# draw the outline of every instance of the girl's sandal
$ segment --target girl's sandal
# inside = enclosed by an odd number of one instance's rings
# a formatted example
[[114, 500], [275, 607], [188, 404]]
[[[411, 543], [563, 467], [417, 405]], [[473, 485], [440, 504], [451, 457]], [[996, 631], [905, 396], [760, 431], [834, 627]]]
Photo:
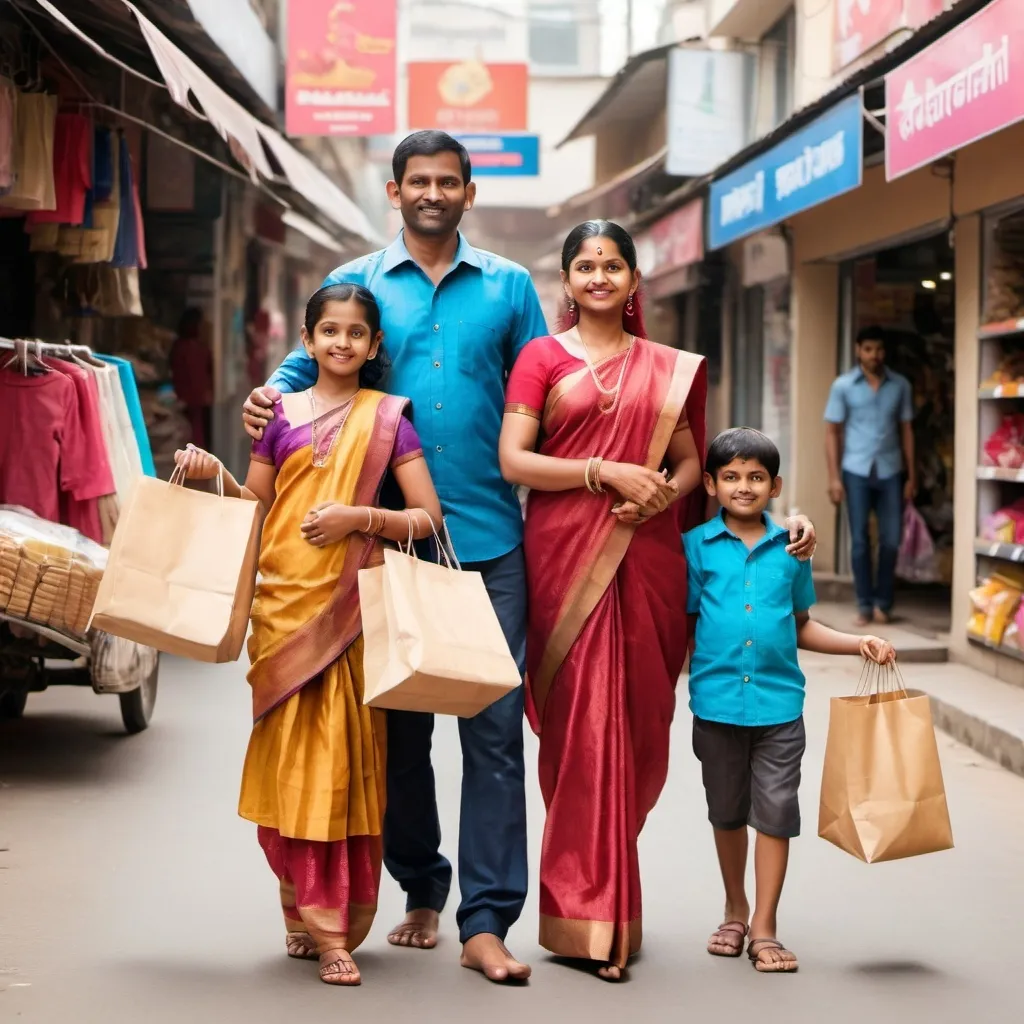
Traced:
[[290, 958], [310, 961], [319, 960], [319, 955], [317, 943], [309, 933], [301, 932], [289, 932], [286, 937], [286, 952]]
[[[321, 980], [327, 984], [353, 987], [361, 985], [361, 976], [358, 968], [348, 952], [343, 949], [329, 950], [319, 957], [321, 965], [319, 972]], [[331, 957], [335, 959], [330, 959], [324, 960]]]
[[[797, 957], [781, 943], [774, 938], [750, 939], [747, 949], [748, 956], [755, 969], [760, 973], [794, 973], [798, 971], [799, 965]], [[769, 950], [779, 954], [779, 958], [771, 961], [762, 961], [760, 957], [762, 953]]]
[[732, 920], [721, 924], [708, 940], [707, 949], [708, 953], [714, 956], [730, 958], [737, 958], [742, 955], [744, 942], [749, 930], [747, 923], [736, 920]]

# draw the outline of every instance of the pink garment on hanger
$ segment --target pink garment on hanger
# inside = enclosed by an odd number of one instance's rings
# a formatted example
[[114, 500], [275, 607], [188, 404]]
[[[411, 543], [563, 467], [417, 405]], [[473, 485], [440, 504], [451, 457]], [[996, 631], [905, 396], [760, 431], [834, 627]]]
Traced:
[[26, 217], [26, 230], [30, 231], [35, 224], [55, 223], [79, 226], [83, 224], [86, 194], [92, 183], [92, 152], [93, 130], [91, 121], [85, 115], [73, 113], [59, 113], [56, 118], [54, 141], [53, 170], [57, 209], [33, 211]]

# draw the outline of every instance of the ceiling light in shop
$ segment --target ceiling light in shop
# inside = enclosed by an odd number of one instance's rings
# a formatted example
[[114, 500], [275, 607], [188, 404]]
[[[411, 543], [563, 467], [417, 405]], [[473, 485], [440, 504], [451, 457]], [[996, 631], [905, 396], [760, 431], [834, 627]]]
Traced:
[[923, 289], [930, 290], [934, 290], [938, 287], [935, 281], [930, 279], [926, 279], [921, 281], [921, 285]]
[[940, 273], [940, 279], [947, 282], [952, 280], [953, 276], [952, 272], [945, 271]]

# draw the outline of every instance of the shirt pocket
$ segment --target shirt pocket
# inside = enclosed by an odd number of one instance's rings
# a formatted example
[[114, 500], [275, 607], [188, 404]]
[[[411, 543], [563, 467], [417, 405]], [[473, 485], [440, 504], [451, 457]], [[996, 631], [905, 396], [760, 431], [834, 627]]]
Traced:
[[495, 329], [482, 323], [466, 320], [460, 320], [458, 330], [458, 364], [460, 371], [468, 376], [483, 378], [500, 373], [503, 362], [499, 334]]

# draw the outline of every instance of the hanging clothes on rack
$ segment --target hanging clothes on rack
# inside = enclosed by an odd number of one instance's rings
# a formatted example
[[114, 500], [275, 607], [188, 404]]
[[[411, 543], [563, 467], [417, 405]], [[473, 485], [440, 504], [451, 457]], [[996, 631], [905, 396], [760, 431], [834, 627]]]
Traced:
[[149, 437], [146, 429], [139, 391], [133, 366], [129, 361], [119, 357], [100, 354], [96, 358], [116, 367], [128, 410], [133, 433], [139, 449], [143, 474], [155, 478], [156, 472]]
[[[14, 174], [15, 180], [11, 189], [6, 195], [0, 196], [0, 214], [20, 216], [23, 211], [56, 209], [56, 194], [54, 174], [54, 141], [58, 102], [57, 96], [44, 93], [19, 93], [17, 104]], [[7, 211], [21, 211], [13, 214]]]

